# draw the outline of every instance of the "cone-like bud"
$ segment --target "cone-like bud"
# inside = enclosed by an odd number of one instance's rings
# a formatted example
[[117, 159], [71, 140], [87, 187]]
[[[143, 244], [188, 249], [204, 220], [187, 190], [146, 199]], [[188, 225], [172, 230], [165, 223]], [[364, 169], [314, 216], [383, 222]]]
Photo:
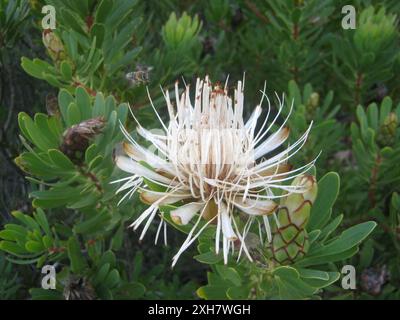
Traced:
[[393, 144], [395, 140], [397, 127], [398, 127], [398, 118], [395, 112], [390, 112], [379, 129], [378, 138], [378, 143], [382, 146], [389, 146]]
[[282, 265], [291, 264], [298, 259], [304, 256], [309, 247], [308, 235], [305, 227], [309, 219], [311, 208], [317, 196], [317, 184], [315, 178], [309, 175], [303, 175], [296, 178], [292, 183], [293, 186], [298, 186], [304, 189], [304, 193], [293, 193], [282, 199], [277, 215], [279, 226], [275, 222], [272, 228], [272, 243], [267, 243], [266, 250], [266, 254], [277, 263]]
[[57, 62], [63, 60], [65, 57], [65, 53], [63, 44], [60, 39], [53, 31], [49, 30], [44, 30], [42, 34], [42, 38], [43, 42], [50, 56], [53, 60]]
[[308, 119], [313, 119], [317, 109], [319, 105], [320, 96], [319, 95], [317, 92], [313, 92], [308, 99], [306, 103], [306, 112], [307, 110], [306, 117]]

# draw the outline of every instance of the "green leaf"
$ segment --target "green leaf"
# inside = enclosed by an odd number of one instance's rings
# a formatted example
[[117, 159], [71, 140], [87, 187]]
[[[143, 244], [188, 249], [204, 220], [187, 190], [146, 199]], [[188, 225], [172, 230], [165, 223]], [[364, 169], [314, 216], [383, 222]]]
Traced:
[[111, 11], [113, 6], [113, 2], [110, 0], [102, 0], [98, 6], [96, 10], [95, 21], [98, 23], [103, 23], [106, 21], [107, 17]]
[[329, 254], [313, 255], [309, 254], [304, 258], [295, 263], [296, 268], [297, 267], [304, 267], [316, 265], [322, 265], [330, 262], [334, 262], [347, 259], [351, 257], [357, 253], [358, 251], [358, 247], [356, 246], [346, 251], [338, 253], [339, 254]]
[[337, 217], [326, 226], [322, 229], [321, 236], [321, 242], [323, 242], [329, 237], [331, 233], [335, 231], [340, 224], [343, 218], [343, 214]]
[[99, 93], [96, 94], [94, 105], [92, 113], [92, 117], [105, 116], [105, 102], [103, 94], [99, 92]]
[[102, 256], [99, 262], [99, 265], [106, 264], [104, 263], [109, 263], [112, 268], [114, 268], [116, 263], [116, 258], [113, 252], [109, 250], [102, 255]]
[[68, 116], [68, 108], [69, 106], [74, 100], [73, 96], [66, 90], [65, 89], [61, 89], [59, 92], [58, 97], [59, 106], [61, 114], [65, 122], [67, 122]]
[[53, 247], [53, 241], [50, 236], [45, 235], [44, 237], [43, 235], [42, 241], [46, 249], [48, 249], [52, 247]]
[[62, 294], [58, 291], [54, 290], [47, 290], [40, 288], [31, 288], [29, 291], [31, 295], [33, 300], [62, 300], [63, 298]]
[[30, 193], [30, 196], [36, 198], [46, 200], [71, 200], [80, 196], [80, 191], [78, 188], [68, 187], [64, 186], [66, 187], [55, 187], [47, 190], [41, 191], [34, 191]]
[[56, 149], [50, 149], [48, 152], [48, 154], [52, 162], [58, 167], [65, 170], [75, 170], [75, 166], [69, 158], [63, 153], [60, 150]]
[[88, 166], [89, 170], [93, 170], [95, 168], [99, 165], [100, 165], [103, 159], [103, 156], [101, 155], [96, 156], [88, 165], [90, 166]]
[[363, 246], [361, 251], [360, 252], [360, 258], [359, 267], [362, 269], [364, 269], [370, 266], [374, 256], [374, 242], [372, 238], [370, 239], [368, 239]]
[[85, 34], [84, 27], [85, 24], [78, 14], [70, 10], [65, 8], [61, 8], [61, 12], [60, 13], [65, 22], [64, 23], [69, 26], [69, 28], [73, 29], [79, 33], [81, 34]]
[[4, 240], [14, 241], [17, 242], [18, 245], [24, 244], [26, 240], [26, 233], [24, 229], [24, 233], [23, 233], [13, 230], [11, 230], [5, 229], [0, 231], [0, 238], [2, 238]]
[[132, 282], [134, 283], [130, 283], [123, 285], [119, 288], [118, 289], [116, 297], [118, 299], [137, 299], [143, 296], [145, 292], [145, 288], [141, 283], [137, 282]]
[[309, 233], [309, 238], [310, 244], [311, 244], [318, 239], [321, 234], [321, 230], [317, 229], [312, 231]]
[[49, 126], [48, 116], [44, 114], [40, 113], [36, 113], [34, 117], [34, 122], [37, 129], [41, 134], [42, 136], [46, 137], [46, 141], [48, 141], [49, 146], [52, 146], [53, 148], [57, 148], [59, 144], [59, 137], [53, 133]]
[[110, 264], [108, 263], [106, 263], [102, 265], [96, 274], [93, 281], [95, 285], [96, 284], [100, 284], [103, 283], [106, 278], [107, 274], [108, 274], [110, 269]]
[[73, 231], [76, 233], [83, 234], [88, 234], [96, 232], [102, 232], [103, 230], [102, 226], [104, 226], [111, 218], [111, 214], [107, 211], [105, 210], [100, 213], [95, 214], [90, 218], [82, 222], [77, 224], [73, 227]]
[[41, 252], [45, 249], [42, 243], [35, 241], [27, 241], [25, 245], [25, 247], [28, 252], [34, 252], [32, 253]]
[[249, 297], [250, 293], [250, 289], [248, 285], [243, 285], [245, 286], [237, 287], [238, 286], [228, 288], [228, 289], [226, 292], [227, 297], [232, 300], [247, 300]]
[[24, 71], [30, 75], [35, 78], [42, 79], [43, 79], [43, 72], [47, 71], [45, 70], [47, 69], [40, 65], [39, 65], [34, 61], [37, 59], [33, 60], [33, 61], [25, 57], [22, 57], [21, 60], [21, 65]]
[[72, 67], [70, 63], [67, 61], [65, 60], [61, 62], [60, 69], [62, 75], [65, 81], [71, 81], [72, 79]]
[[327, 272], [318, 270], [308, 269], [301, 268], [297, 268], [298, 274], [299, 272], [300, 277], [305, 278], [314, 279], [327, 280], [329, 279], [329, 275]]
[[103, 44], [103, 42], [106, 32], [105, 27], [103, 24], [95, 23], [92, 27], [90, 31], [91, 36], [92, 38], [96, 37], [96, 46], [97, 48], [101, 48]]
[[26, 252], [27, 251], [23, 248], [22, 248], [14, 242], [3, 240], [4, 241], [0, 241], [0, 249], [7, 252], [18, 256], [19, 255], [24, 255]]
[[339, 192], [340, 179], [338, 174], [334, 172], [329, 172], [323, 177], [318, 181], [318, 195], [312, 207], [310, 215], [310, 220], [308, 223], [307, 228], [308, 230], [321, 229], [326, 223], [329, 218], [332, 206], [336, 200], [337, 196]]
[[77, 124], [81, 122], [81, 113], [78, 106], [73, 102], [68, 106], [67, 115], [67, 125], [70, 127], [75, 124]]
[[107, 276], [103, 283], [106, 287], [110, 288], [114, 288], [115, 287], [119, 284], [120, 280], [120, 276], [118, 271], [117, 269], [113, 269]]
[[86, 164], [89, 164], [94, 158], [97, 154], [97, 146], [94, 144], [92, 144], [86, 149], [85, 154], [85, 160]]
[[119, 228], [117, 230], [112, 238], [111, 243], [112, 249], [114, 250], [118, 250], [122, 247], [123, 241], [124, 231], [125, 229], [123, 224], [121, 224]]
[[206, 264], [215, 264], [221, 262], [223, 258], [222, 257], [221, 255], [218, 255], [211, 251], [198, 255], [194, 256], [194, 260], [195, 259], [200, 262]]
[[316, 288], [312, 287], [302, 280], [300, 279], [300, 275], [297, 270], [291, 267], [287, 266], [283, 266], [275, 269], [273, 272], [274, 277], [278, 287], [279, 295], [279, 299], [303, 299], [312, 296], [316, 292]]
[[228, 288], [226, 286], [206, 285], [208, 286], [203, 286], [199, 288], [196, 292], [199, 297], [203, 299], [210, 300], [220, 300], [228, 298], [226, 293]]
[[95, 192], [90, 192], [89, 194], [85, 194], [80, 197], [77, 201], [73, 203], [68, 205], [68, 208], [73, 209], [79, 209], [90, 206], [96, 203], [99, 199], [99, 195], [98, 193], [94, 191]]
[[80, 111], [81, 115], [81, 117], [80, 121], [86, 120], [90, 118], [92, 113], [91, 106], [91, 102], [90, 97], [86, 90], [82, 87], [80, 86], [76, 88], [75, 92], [76, 98], [76, 102], [77, 106]]
[[20, 112], [18, 115], [18, 121], [19, 127], [21, 131], [25, 138], [32, 142], [33, 142], [25, 125], [25, 118], [30, 116], [25, 113], [26, 112]]
[[68, 246], [68, 256], [70, 260], [71, 264], [71, 269], [74, 273], [79, 274], [80, 274], [84, 271], [87, 266], [86, 261], [82, 254], [80, 246], [78, 241], [75, 237], [71, 237], [68, 241], [67, 248]]
[[310, 254], [314, 255], [325, 254], [331, 254], [329, 255], [340, 253], [348, 250], [359, 244], [363, 240], [371, 233], [376, 226], [376, 222], [371, 221], [365, 222], [352, 227], [344, 231], [339, 237], [339, 238], [333, 241], [328, 244], [314, 250], [310, 250]]
[[47, 220], [46, 216], [44, 212], [41, 208], [37, 208], [36, 213], [33, 214], [36, 221], [38, 222], [45, 233], [50, 236], [51, 234], [50, 227]]
[[54, 74], [47, 73], [43, 73], [44, 80], [45, 80], [51, 85], [55, 87], [60, 88], [64, 87], [64, 86]]
[[326, 272], [327, 276], [328, 274], [328, 279], [309, 278], [305, 277], [303, 279], [307, 284], [313, 287], [319, 288], [320, 289], [328, 286], [332, 284], [337, 281], [340, 277], [340, 273], [338, 272]]
[[54, 147], [54, 143], [53, 145], [46, 136], [37, 127], [33, 120], [28, 116], [25, 116], [21, 119], [23, 119], [25, 128], [28, 133], [29, 136], [33, 142], [37, 147], [43, 151], [47, 151], [50, 148]]
[[28, 215], [21, 213], [23, 212], [17, 211], [13, 211], [12, 214], [13, 216], [24, 224], [28, 227], [32, 229], [35, 229], [40, 230], [40, 226], [39, 225], [33, 218]]
[[242, 280], [239, 274], [234, 268], [225, 266], [223, 265], [216, 265], [216, 269], [219, 275], [220, 275], [222, 279], [229, 281], [236, 286], [241, 286], [242, 282]]

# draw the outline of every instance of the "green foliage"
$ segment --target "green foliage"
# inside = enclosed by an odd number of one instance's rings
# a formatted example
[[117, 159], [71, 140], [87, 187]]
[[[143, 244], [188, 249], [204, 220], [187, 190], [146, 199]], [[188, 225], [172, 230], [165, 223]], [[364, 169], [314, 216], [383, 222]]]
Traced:
[[333, 69], [343, 84], [343, 89], [347, 94], [347, 99], [355, 104], [365, 102], [371, 100], [371, 95], [368, 91], [374, 83], [378, 83], [383, 82], [393, 77], [393, 67], [397, 57], [398, 47], [395, 41], [398, 35], [396, 15], [387, 13], [384, 7], [377, 10], [373, 7], [369, 7], [364, 9], [358, 17], [356, 29], [345, 33], [343, 37], [336, 35], [331, 40], [336, 44], [332, 47], [334, 51], [334, 58]]
[[18, 282], [18, 274], [14, 273], [12, 268], [12, 264], [6, 260], [3, 254], [0, 254], [0, 272], [2, 276], [0, 279], [0, 300], [15, 299], [17, 298], [17, 293], [20, 288], [20, 284]]
[[331, 89], [324, 98], [320, 97], [319, 93], [315, 92], [311, 84], [307, 82], [302, 91], [294, 80], [290, 80], [288, 87], [287, 105], [283, 113], [287, 115], [290, 109], [291, 104], [293, 103], [293, 113], [288, 120], [292, 133], [292, 138], [301, 136], [308, 128], [312, 120], [313, 124], [307, 143], [300, 151], [302, 155], [299, 161], [311, 161], [315, 156], [315, 152], [320, 152], [318, 163], [325, 163], [341, 146], [340, 138], [343, 131], [343, 126], [335, 117], [339, 113], [340, 105], [333, 105], [334, 94]]
[[[379, 106], [375, 103], [369, 105], [366, 110], [360, 105], [356, 109], [357, 123], [353, 123], [351, 127], [351, 133], [353, 144], [353, 153], [359, 167], [357, 171], [358, 179], [361, 179], [357, 183], [365, 187], [359, 188], [358, 192], [368, 192], [369, 196], [369, 202], [371, 209], [377, 205], [377, 199], [384, 197], [391, 190], [395, 189], [398, 184], [400, 171], [399, 163], [400, 155], [400, 145], [398, 144], [400, 133], [397, 120], [400, 115], [400, 104], [395, 108], [390, 97], [386, 97]], [[383, 193], [379, 195], [376, 193]]]
[[[23, 112], [18, 118], [23, 138], [27, 151], [23, 153], [16, 159], [16, 163], [25, 171], [37, 177], [32, 183], [46, 186], [31, 192], [34, 207], [52, 208], [62, 206], [74, 209], [84, 208], [102, 203], [100, 199], [106, 200], [113, 196], [113, 190], [110, 186], [111, 177], [114, 167], [111, 155], [115, 144], [122, 140], [122, 133], [118, 128], [119, 122], [124, 123], [128, 112], [128, 105], [124, 103], [117, 106], [114, 97], [104, 98], [102, 94], [98, 93], [95, 98], [91, 98], [83, 88], [77, 87], [74, 97], [65, 90], [61, 90], [59, 94], [59, 108], [60, 116], [48, 116], [39, 112], [33, 119]], [[71, 133], [66, 130], [74, 125], [81, 140], [85, 138], [85, 132], [80, 132], [80, 127], [75, 125], [96, 117], [101, 117], [106, 123], [100, 133], [82, 154], [78, 154], [79, 163], [73, 163], [59, 148], [63, 141], [70, 139]], [[89, 231], [90, 225], [83, 226], [80, 224], [77, 228], [77, 233], [84, 227]], [[99, 213], [96, 217], [97, 223], [101, 221]], [[72, 142], [66, 146], [73, 149], [74, 146]], [[104, 214], [102, 221], [107, 220]], [[94, 214], [88, 212], [89, 216]]]
[[141, 46], [131, 46], [132, 38], [141, 21], [140, 17], [131, 18], [135, 13], [136, 1], [119, 1], [118, 6], [115, 1], [106, 0], [99, 2], [85, 0], [80, 2], [74, 1], [46, 1], [57, 9], [57, 29], [53, 31], [43, 31], [43, 41], [55, 64], [54, 67], [39, 59], [32, 60], [25, 58], [21, 61], [23, 69], [33, 76], [47, 81], [53, 86], [65, 88], [72, 92], [75, 86], [80, 85], [100, 90], [106, 93], [114, 92], [121, 84], [119, 71], [133, 61], [140, 52]]
[[59, 259], [64, 255], [61, 243], [55, 231], [51, 229], [49, 223], [43, 210], [39, 207], [32, 217], [17, 211], [13, 212], [13, 215], [19, 224], [12, 223], [4, 225], [4, 229], [0, 233], [0, 237], [2, 240], [0, 243], [0, 249], [14, 256], [16, 256], [8, 259], [11, 261], [20, 264], [29, 264], [36, 263], [37, 267], [41, 267], [47, 261], [53, 261]]
[[266, 9], [266, 16], [271, 26], [268, 31], [268, 38], [280, 45], [271, 47], [276, 64], [274, 69], [275, 73], [281, 80], [283, 86], [291, 79], [302, 84], [308, 83], [311, 79], [316, 80], [322, 80], [321, 75], [315, 66], [323, 57], [325, 51], [320, 49], [324, 43], [326, 36], [323, 32], [324, 26], [328, 21], [329, 17], [333, 12], [334, 8], [331, 1], [319, 2], [321, 1], [295, 1], [287, 0], [275, 3], [269, 2]]
[[17, 40], [21, 35], [21, 31], [20, 27], [27, 18], [29, 13], [29, 6], [27, 2], [22, 0], [13, 1], [1, 0], [0, 3], [0, 51], [2, 51], [3, 47], [10, 48], [14, 45]]
[[[279, 1], [211, 0], [207, 1], [53, 0], [17, 1], [0, 0], [0, 100], [2, 163], [12, 158], [26, 181], [26, 202], [18, 199], [0, 210], [0, 299], [24, 298], [45, 299], [400, 299], [400, 261], [400, 165], [400, 106], [399, 1], [350, 1], [356, 7], [356, 30], [346, 30], [341, 27], [341, 9], [348, 1], [289, 0]], [[119, 185], [110, 183], [123, 177], [113, 161], [114, 150], [124, 138], [120, 126], [125, 126], [136, 139], [141, 139], [133, 130], [137, 124], [128, 114], [130, 110], [146, 129], [160, 127], [147, 94], [163, 120], [168, 119], [161, 87], [170, 87], [182, 77], [191, 86], [195, 77], [209, 74], [212, 81], [225, 81], [229, 74], [228, 89], [245, 73], [245, 112], [246, 116], [258, 104], [263, 81], [269, 97], [285, 92], [285, 103], [277, 122], [280, 126], [291, 110], [286, 126], [292, 131], [287, 143], [292, 144], [313, 124], [307, 142], [288, 164], [297, 167], [319, 157], [309, 175], [319, 176], [317, 197], [313, 199], [296, 195], [280, 202], [270, 242], [259, 242], [257, 222], [249, 230], [246, 242], [254, 261], [250, 263], [243, 251], [237, 264], [237, 255], [225, 265], [222, 253], [215, 253], [215, 225], [210, 224], [198, 239], [197, 247], [187, 253], [186, 261], [170, 270], [170, 260], [185, 233], [189, 233], [194, 224], [176, 225], [169, 213], [182, 203], [162, 206], [160, 212], [173, 230], [167, 232], [172, 248], [156, 246], [149, 240], [138, 243], [137, 238], [127, 227], [145, 207], [135, 195], [120, 203], [121, 197], [115, 195]], [[58, 97], [51, 101], [51, 93], [44, 104], [42, 94], [22, 107], [14, 101], [27, 88], [43, 93], [43, 87], [9, 75], [16, 64], [28, 75], [50, 85]], [[340, 285], [341, 267], [346, 264], [354, 265], [357, 273], [357, 290], [345, 291]], [[41, 267], [48, 264], [55, 266], [57, 273], [56, 290], [41, 290]], [[56, 30], [41, 30], [42, 8], [46, 3], [56, 7]], [[22, 146], [12, 140], [13, 153], [3, 137], [10, 132], [20, 136]], [[14, 193], [8, 179], [0, 175], [5, 195]], [[271, 117], [277, 114], [277, 99], [271, 99]], [[148, 187], [160, 191], [163, 187], [146, 180]], [[20, 127], [18, 132], [8, 125], [13, 122]], [[244, 222], [238, 217], [236, 223], [243, 228]]]

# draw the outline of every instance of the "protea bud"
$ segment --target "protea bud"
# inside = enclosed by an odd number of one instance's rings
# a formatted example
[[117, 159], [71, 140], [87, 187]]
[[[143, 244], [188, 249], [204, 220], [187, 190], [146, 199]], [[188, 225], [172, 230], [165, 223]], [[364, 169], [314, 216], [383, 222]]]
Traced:
[[71, 127], [64, 132], [63, 141], [59, 149], [75, 163], [79, 163], [84, 153], [89, 145], [89, 141], [96, 135], [100, 133], [105, 124], [105, 121], [103, 117], [98, 117], [89, 119], [82, 122]]
[[316, 109], [317, 109], [319, 105], [319, 101], [320, 97], [318, 93], [317, 92], [313, 92], [307, 101], [306, 106], [306, 111], [307, 118], [311, 119], [314, 117]]
[[390, 112], [386, 118], [385, 118], [383, 123], [379, 129], [378, 138], [378, 143], [382, 146], [389, 146], [393, 144], [396, 136], [396, 132], [398, 125], [398, 118], [396, 114], [397, 113], [392, 112], [391, 113]]
[[311, 208], [315, 200], [317, 193], [317, 184], [315, 178], [309, 175], [303, 175], [298, 177], [292, 182], [292, 186], [297, 186], [302, 188], [306, 192], [302, 193], [293, 193], [282, 199], [277, 215], [279, 226], [276, 222], [272, 227], [272, 241], [267, 244], [267, 255], [277, 263], [283, 265], [290, 264], [304, 256], [308, 249], [309, 245], [307, 232], [305, 227], [309, 219]]
[[60, 39], [52, 30], [47, 29], [43, 31], [42, 35], [42, 39], [45, 46], [51, 58], [55, 61], [60, 61], [64, 59], [65, 58], [65, 54], [64, 47]]

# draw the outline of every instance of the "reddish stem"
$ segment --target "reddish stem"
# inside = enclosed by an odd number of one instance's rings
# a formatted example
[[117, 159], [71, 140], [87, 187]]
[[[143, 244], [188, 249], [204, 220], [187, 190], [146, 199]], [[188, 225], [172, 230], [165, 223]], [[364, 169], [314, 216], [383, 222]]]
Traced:
[[370, 202], [371, 208], [374, 208], [376, 204], [376, 189], [377, 177], [379, 169], [379, 167], [381, 163], [381, 156], [378, 154], [375, 160], [375, 163], [371, 173], [370, 186], [368, 194], [368, 197]]

